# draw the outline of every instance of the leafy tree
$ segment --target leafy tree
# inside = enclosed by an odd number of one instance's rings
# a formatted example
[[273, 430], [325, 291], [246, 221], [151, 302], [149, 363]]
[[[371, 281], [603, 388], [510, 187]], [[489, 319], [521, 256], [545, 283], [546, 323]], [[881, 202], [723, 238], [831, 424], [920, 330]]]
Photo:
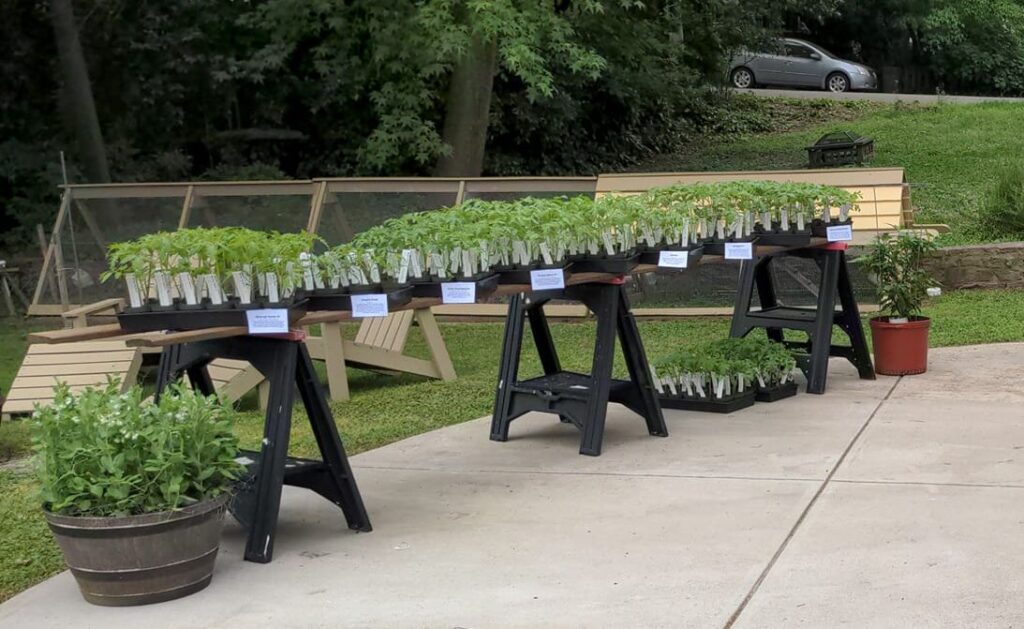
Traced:
[[1020, 62], [1024, 57], [1024, 4], [1015, 0], [938, 0], [936, 10], [929, 15], [924, 26], [924, 46], [931, 56], [932, 65], [938, 77], [954, 89], [987, 91], [991, 89], [1003, 94], [1024, 94], [1024, 76], [1021, 72]]

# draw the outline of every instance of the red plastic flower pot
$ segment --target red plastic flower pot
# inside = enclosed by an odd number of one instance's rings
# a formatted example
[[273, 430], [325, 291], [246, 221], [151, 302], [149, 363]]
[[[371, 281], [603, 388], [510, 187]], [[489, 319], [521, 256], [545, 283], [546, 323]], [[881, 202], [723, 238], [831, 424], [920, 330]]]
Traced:
[[890, 323], [888, 317], [878, 317], [870, 320], [876, 374], [895, 376], [921, 374], [927, 370], [928, 338], [930, 319], [923, 317], [911, 317], [909, 321], [904, 323]]

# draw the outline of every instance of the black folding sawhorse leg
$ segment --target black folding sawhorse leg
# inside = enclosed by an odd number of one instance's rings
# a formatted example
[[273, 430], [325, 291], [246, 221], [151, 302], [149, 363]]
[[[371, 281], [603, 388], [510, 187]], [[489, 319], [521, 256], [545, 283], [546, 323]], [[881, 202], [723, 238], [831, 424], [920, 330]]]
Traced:
[[[623, 287], [621, 283], [588, 283], [568, 287], [560, 291], [549, 291], [512, 295], [507, 317], [491, 431], [491, 440], [507, 441], [511, 422], [529, 411], [556, 413], [563, 422], [571, 422], [583, 431], [580, 454], [596, 456], [600, 454], [608, 402], [619, 402], [644, 417], [650, 435], [667, 436], [667, 430], [648, 367], [643, 345]], [[597, 327], [591, 373], [587, 375], [562, 370], [542, 307], [552, 299], [567, 299], [583, 302], [596, 315]], [[528, 319], [544, 373], [541, 377], [519, 381], [518, 374], [526, 318]], [[611, 377], [616, 335], [620, 341], [629, 373], [629, 380], [616, 380]]]
[[[217, 357], [247, 361], [267, 378], [270, 388], [265, 421], [263, 445], [259, 453], [250, 453], [255, 460], [249, 467], [252, 482], [234, 497], [230, 511], [249, 530], [245, 553], [245, 560], [263, 563], [271, 561], [283, 484], [311, 489], [338, 505], [343, 511], [350, 529], [369, 532], [372, 528], [322, 387], [318, 380], [307, 350], [300, 336], [284, 338], [241, 336], [166, 346], [161, 354], [156, 395], [160, 395], [169, 383], [187, 374], [194, 388], [206, 395], [214, 395], [214, 388], [206, 366]], [[294, 395], [296, 388], [300, 394], [322, 457], [320, 461], [287, 457]]]
[[[829, 356], [845, 357], [856, 367], [861, 379], [874, 379], [875, 375], [863, 330], [849, 275], [844, 248], [832, 245], [789, 250], [763, 256], [754, 261], [742, 262], [741, 275], [731, 326], [731, 337], [743, 337], [756, 328], [764, 328], [769, 338], [782, 342], [792, 349], [803, 350], [797, 356], [799, 365], [807, 379], [807, 393], [825, 393]], [[786, 307], [779, 302], [771, 275], [772, 261], [785, 256], [813, 259], [821, 271], [816, 307]], [[850, 338], [850, 346], [833, 345], [832, 340], [833, 325], [838, 325]], [[790, 342], [784, 340], [784, 329], [800, 330], [808, 334], [808, 342]], [[758, 311], [750, 311], [755, 287], [762, 308]], [[838, 296], [840, 311], [835, 309]]]

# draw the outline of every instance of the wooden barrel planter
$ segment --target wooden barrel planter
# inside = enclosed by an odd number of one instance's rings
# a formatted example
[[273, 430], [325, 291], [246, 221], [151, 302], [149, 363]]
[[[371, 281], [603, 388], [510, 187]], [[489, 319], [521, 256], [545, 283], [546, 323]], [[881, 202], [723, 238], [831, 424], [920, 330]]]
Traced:
[[45, 516], [84, 597], [90, 603], [106, 606], [132, 606], [168, 601], [200, 591], [210, 583], [218, 550], [225, 509], [230, 495], [224, 494], [216, 498], [191, 505], [180, 510], [124, 517], [78, 517], [57, 515], [44, 510]]

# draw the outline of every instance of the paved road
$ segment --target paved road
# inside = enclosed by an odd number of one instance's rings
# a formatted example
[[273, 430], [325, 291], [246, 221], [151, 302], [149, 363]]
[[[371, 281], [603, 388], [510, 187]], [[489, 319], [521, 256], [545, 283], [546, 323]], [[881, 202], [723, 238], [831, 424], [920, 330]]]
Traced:
[[893, 103], [898, 102], [916, 102], [926, 104], [944, 103], [959, 104], [973, 104], [985, 102], [1024, 102], [1024, 98], [1020, 98], [985, 96], [966, 96], [915, 94], [900, 94], [869, 92], [857, 92], [835, 93], [812, 90], [751, 89], [750, 89], [733, 89], [738, 93], [747, 93], [762, 97], [785, 97], [805, 99], [862, 100]]
[[670, 438], [649, 437], [641, 418], [615, 405], [610, 410], [602, 457], [578, 456], [579, 431], [546, 415], [531, 414], [515, 421], [508, 443], [488, 442], [488, 417], [427, 433], [352, 458], [375, 531], [353, 534], [336, 507], [311, 492], [286, 486], [273, 564], [243, 563], [244, 531], [233, 521], [227, 524], [212, 585], [191, 597], [157, 605], [115, 609], [87, 605], [67, 571], [0, 605], [0, 628], [275, 627], [680, 627], [718, 629], [985, 627], [1024, 627], [1024, 422], [1021, 414], [1024, 343], [933, 349], [927, 375], [862, 381], [845, 361], [832, 360], [826, 396], [805, 394], [774, 404], [760, 404], [729, 416], [666, 410]]

